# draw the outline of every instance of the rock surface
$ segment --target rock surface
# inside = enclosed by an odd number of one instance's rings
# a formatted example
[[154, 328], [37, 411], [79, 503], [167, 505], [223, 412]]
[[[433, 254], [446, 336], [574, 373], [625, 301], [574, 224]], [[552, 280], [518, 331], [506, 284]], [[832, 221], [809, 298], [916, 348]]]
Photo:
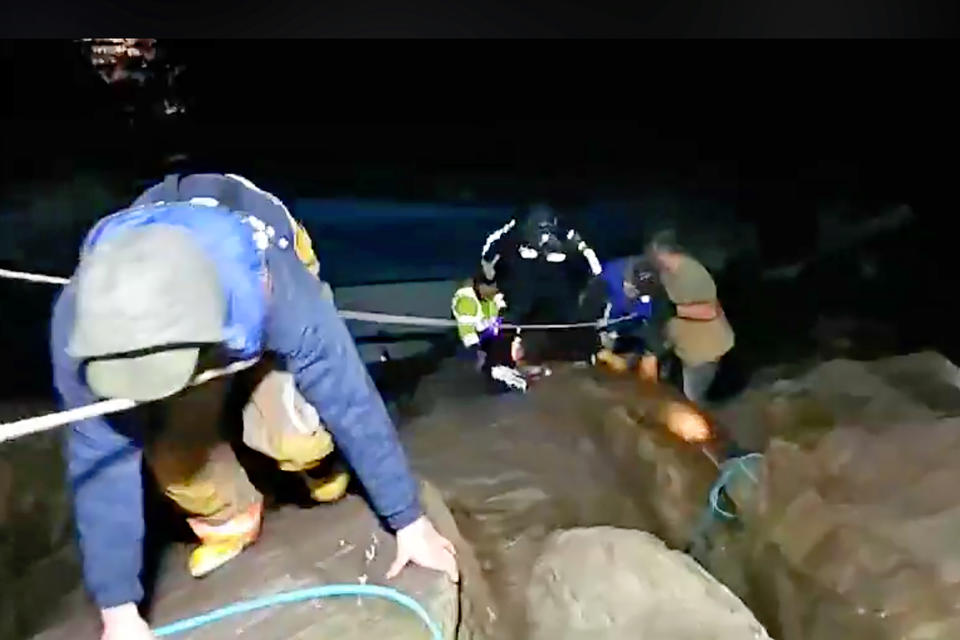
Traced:
[[[59, 437], [57, 433], [44, 433], [0, 444], [0, 638], [23, 638], [58, 611], [79, 585], [79, 562], [73, 542], [73, 532]], [[0, 407], [0, 422], [54, 410], [50, 403], [36, 402]]]
[[960, 466], [960, 392], [957, 367], [936, 353], [921, 353], [871, 362], [833, 361], [815, 367], [804, 374], [755, 389], [725, 409], [725, 420], [740, 425], [767, 452], [755, 495], [739, 494], [743, 528], [720, 530], [707, 561], [708, 568], [742, 597], [780, 640], [871, 640], [876, 638], [943, 639], [960, 637], [956, 605], [960, 589], [960, 555], [956, 542], [960, 524]]
[[558, 531], [550, 535], [534, 567], [527, 593], [527, 608], [530, 627], [529, 640], [766, 640], [770, 637], [742, 602], [687, 555], [667, 548], [658, 538], [646, 532], [606, 527]]
[[[340, 503], [301, 508], [290, 503], [268, 511], [261, 540], [234, 561], [201, 581], [191, 579], [186, 572], [186, 556], [192, 544], [185, 540], [167, 544], [174, 527], [168, 522], [156, 522], [158, 542], [167, 542], [156, 561], [154, 591], [149, 619], [155, 627], [245, 599], [282, 591], [337, 582], [348, 583], [388, 584], [383, 578], [396, 550], [393, 536], [385, 532], [362, 498], [353, 494]], [[98, 637], [98, 616], [83, 590], [61, 451], [61, 432], [51, 432], [27, 437], [0, 445], [0, 638], [20, 638], [93, 640]], [[288, 605], [239, 616], [177, 637], [208, 640], [246, 635], [263, 640], [313, 637], [426, 639], [425, 625], [411, 612], [394, 603], [380, 600], [348, 598]], [[456, 544], [462, 574], [459, 588], [437, 573], [410, 566], [390, 585], [420, 601], [443, 630], [446, 640], [483, 640], [494, 637], [488, 632], [493, 610], [477, 561], [437, 491], [424, 482], [422, 495], [424, 507], [439, 530]], [[53, 411], [53, 406], [41, 402], [3, 407], [4, 420]], [[157, 521], [170, 514], [164, 512], [150, 514]]]
[[685, 544], [698, 516], [715, 469], [703, 454], [669, 434], [658, 421], [658, 409], [669, 396], [662, 387], [640, 394], [636, 380], [618, 378], [596, 371], [560, 367], [526, 395], [478, 396], [474, 386], [478, 377], [466, 363], [448, 363], [418, 389], [418, 399], [425, 412], [401, 431], [414, 466], [438, 485], [464, 536], [475, 550], [496, 597], [498, 618], [497, 638], [527, 640], [525, 598], [530, 573], [548, 535], [558, 529], [602, 525], [649, 530], [678, 546]]
[[[442, 630], [445, 640], [457, 638], [460, 615], [458, 588], [441, 574], [411, 566], [390, 583], [383, 578], [395, 555], [394, 537], [385, 532], [362, 499], [351, 495], [340, 503], [304, 509], [289, 505], [267, 514], [261, 540], [232, 562], [202, 580], [191, 579], [185, 569], [187, 545], [178, 545], [164, 558], [150, 616], [152, 626], [159, 626], [243, 600], [285, 591], [334, 583], [363, 583], [390, 585], [420, 601]], [[288, 640], [292, 638], [367, 638], [420, 640], [429, 637], [424, 625], [412, 612], [392, 602], [367, 598], [346, 597], [284, 605], [242, 615], [176, 636], [185, 640], [217, 640], [223, 638], [250, 637], [259, 640]], [[98, 626], [95, 613], [88, 607], [35, 637], [39, 640], [95, 639]], [[433, 502], [438, 494], [426, 487], [427, 510], [446, 534], [456, 539], [456, 530], [449, 530], [452, 520], [442, 503]], [[470, 550], [461, 546], [457, 552], [469, 560]], [[459, 638], [475, 638], [465, 629]]]

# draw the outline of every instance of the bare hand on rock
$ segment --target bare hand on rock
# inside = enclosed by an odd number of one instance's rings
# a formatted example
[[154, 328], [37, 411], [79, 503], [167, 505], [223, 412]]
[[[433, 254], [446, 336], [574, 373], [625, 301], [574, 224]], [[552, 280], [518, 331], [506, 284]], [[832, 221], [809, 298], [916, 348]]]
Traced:
[[133, 602], [101, 610], [103, 629], [101, 640], [154, 640], [154, 636], [145, 620], [140, 615]]
[[454, 582], [459, 582], [459, 574], [456, 559], [456, 550], [451, 542], [439, 534], [430, 522], [425, 516], [421, 517], [409, 525], [396, 532], [397, 556], [386, 576], [388, 580], [396, 577], [405, 566], [410, 562], [426, 568], [444, 572]]

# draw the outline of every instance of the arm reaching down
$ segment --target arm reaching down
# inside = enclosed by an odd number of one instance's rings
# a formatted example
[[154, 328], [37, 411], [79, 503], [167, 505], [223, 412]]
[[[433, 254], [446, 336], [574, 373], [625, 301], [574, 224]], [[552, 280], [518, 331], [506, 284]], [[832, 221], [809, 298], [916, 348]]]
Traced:
[[481, 254], [481, 266], [487, 278], [492, 281], [496, 279], [497, 274], [496, 267], [502, 256], [501, 255], [503, 242], [502, 241], [503, 237], [512, 231], [516, 225], [516, 220], [512, 218], [509, 222], [492, 233], [486, 239]]
[[568, 246], [575, 249], [585, 260], [592, 276], [599, 276], [602, 272], [602, 267], [594, 251], [581, 237], [573, 228], [567, 231], [566, 240]]
[[[109, 424], [105, 418], [88, 419], [71, 425], [67, 434], [66, 458], [83, 566], [84, 581], [94, 600], [101, 609], [105, 639], [124, 638], [138, 640], [152, 637], [134, 605], [144, 597], [139, 575], [141, 571], [144, 530], [140, 445], [131, 434], [130, 414], [121, 414], [113, 418]], [[99, 400], [82, 381], [77, 363], [66, 354], [66, 346], [73, 323], [74, 291], [69, 284], [57, 299], [52, 316], [51, 351], [55, 386], [64, 408], [76, 408]]]
[[272, 289], [266, 345], [285, 359], [301, 393], [316, 409], [368, 493], [374, 509], [398, 534], [398, 561], [413, 561], [456, 577], [456, 560], [447, 548], [450, 543], [440, 536], [424, 517], [418, 497], [418, 487], [387, 411], [358, 353], [351, 337], [332, 303], [321, 295], [320, 285], [290, 250], [272, 249], [267, 253]]

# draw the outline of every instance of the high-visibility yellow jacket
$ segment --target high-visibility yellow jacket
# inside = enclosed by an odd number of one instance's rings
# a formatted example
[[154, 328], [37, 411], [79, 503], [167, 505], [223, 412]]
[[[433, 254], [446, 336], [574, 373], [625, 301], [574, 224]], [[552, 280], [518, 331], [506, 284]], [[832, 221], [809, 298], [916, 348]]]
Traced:
[[472, 347], [480, 342], [480, 333], [493, 325], [499, 315], [500, 310], [506, 306], [501, 293], [491, 300], [481, 300], [470, 281], [455, 292], [451, 305], [453, 315], [457, 322], [458, 333], [463, 344], [468, 347]]

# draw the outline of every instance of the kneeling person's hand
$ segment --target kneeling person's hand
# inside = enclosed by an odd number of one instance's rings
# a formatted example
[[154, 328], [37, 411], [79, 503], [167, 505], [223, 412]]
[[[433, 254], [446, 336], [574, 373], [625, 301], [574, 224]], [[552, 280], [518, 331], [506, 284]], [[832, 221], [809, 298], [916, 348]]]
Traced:
[[140, 615], [134, 603], [121, 605], [101, 610], [103, 625], [103, 633], [100, 640], [154, 640], [154, 636], [146, 622]]
[[386, 576], [388, 580], [396, 577], [405, 566], [410, 562], [426, 568], [444, 572], [454, 582], [459, 582], [459, 574], [456, 559], [456, 551], [452, 543], [438, 533], [426, 516], [422, 516], [409, 525], [397, 531], [396, 535], [397, 547], [397, 556]]

